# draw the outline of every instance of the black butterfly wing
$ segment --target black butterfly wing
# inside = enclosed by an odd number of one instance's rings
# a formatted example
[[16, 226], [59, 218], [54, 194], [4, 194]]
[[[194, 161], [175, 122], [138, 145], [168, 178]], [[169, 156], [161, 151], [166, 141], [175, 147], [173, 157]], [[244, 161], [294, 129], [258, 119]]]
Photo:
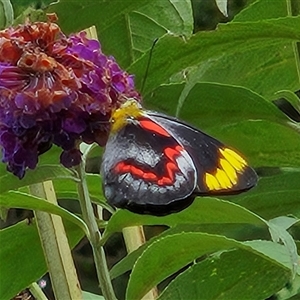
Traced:
[[197, 185], [194, 192], [195, 195], [200, 195], [235, 194], [245, 191], [256, 185], [257, 181], [257, 176], [255, 172], [240, 155], [234, 150], [226, 146], [219, 141], [213, 138], [193, 127], [175, 119], [153, 112], [155, 113], [149, 113], [150, 117], [160, 124], [174, 136], [183, 146], [190, 155], [193, 161], [197, 171]]
[[189, 197], [196, 188], [197, 175], [193, 161], [187, 152], [178, 141], [156, 122], [146, 117], [144, 117], [139, 120], [135, 119], [115, 133], [111, 134], [107, 143], [103, 158], [101, 169], [101, 173], [103, 178], [103, 186], [106, 198], [110, 204], [121, 208], [125, 208], [138, 213], [148, 213], [156, 215], [162, 215], [181, 210], [191, 204], [193, 197]]

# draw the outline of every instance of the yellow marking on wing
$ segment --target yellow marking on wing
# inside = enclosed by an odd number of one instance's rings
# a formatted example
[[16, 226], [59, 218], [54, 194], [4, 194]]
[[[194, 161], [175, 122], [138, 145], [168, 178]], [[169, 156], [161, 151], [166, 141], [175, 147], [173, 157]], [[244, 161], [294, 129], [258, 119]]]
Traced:
[[233, 186], [229, 178], [224, 170], [218, 168], [216, 173], [215, 176], [215, 177], [218, 181], [222, 189], [228, 189], [232, 187]]
[[207, 173], [205, 175], [205, 182], [209, 190], [220, 190], [222, 188], [219, 183], [215, 176], [211, 175], [213, 174]]
[[233, 166], [235, 170], [240, 171], [247, 165], [246, 161], [239, 155], [231, 149], [226, 148], [224, 149], [220, 149], [221, 154], [222, 154], [227, 161]]
[[228, 148], [225, 148], [224, 150], [229, 153], [239, 161], [245, 165], [247, 165], [246, 161], [236, 152]]
[[225, 172], [233, 185], [235, 185], [237, 182], [237, 174], [233, 166], [226, 160], [222, 158], [220, 160], [220, 164], [222, 168]]
[[238, 154], [232, 150], [228, 148], [218, 149], [223, 157], [219, 157], [219, 162], [215, 170], [211, 173], [205, 173], [205, 181], [207, 188], [211, 191], [216, 190], [214, 191], [225, 189], [223, 190], [230, 189], [238, 183], [238, 172], [240, 172], [247, 166], [247, 162]]
[[112, 125], [111, 128], [111, 132], [114, 133], [120, 130], [129, 123], [129, 119], [135, 119], [141, 116], [142, 116], [143, 112], [140, 105], [139, 104], [135, 99], [129, 99], [119, 107], [112, 112], [112, 115], [110, 120]]

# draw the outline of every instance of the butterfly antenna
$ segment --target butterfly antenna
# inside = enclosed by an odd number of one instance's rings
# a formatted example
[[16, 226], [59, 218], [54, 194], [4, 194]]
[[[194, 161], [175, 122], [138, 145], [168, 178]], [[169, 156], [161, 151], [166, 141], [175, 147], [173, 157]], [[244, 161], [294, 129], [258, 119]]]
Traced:
[[145, 86], [146, 80], [148, 76], [150, 64], [151, 61], [154, 48], [154, 47], [156, 44], [158, 40], [158, 38], [156, 38], [153, 42], [152, 46], [150, 50], [149, 57], [147, 64], [146, 69], [142, 83], [141, 90], [141, 95], [143, 91]]

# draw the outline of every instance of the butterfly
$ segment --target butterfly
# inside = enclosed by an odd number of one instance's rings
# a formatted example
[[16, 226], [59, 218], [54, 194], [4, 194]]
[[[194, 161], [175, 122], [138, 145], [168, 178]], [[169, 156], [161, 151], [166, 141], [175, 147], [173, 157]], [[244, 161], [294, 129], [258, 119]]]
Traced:
[[250, 167], [242, 156], [219, 141], [195, 128], [179, 120], [160, 113], [144, 110], [135, 99], [129, 99], [112, 113], [110, 133], [102, 159], [101, 172], [103, 180], [103, 188], [105, 196], [109, 204], [119, 208], [127, 209], [133, 212], [141, 214], [149, 214], [159, 216], [170, 214], [182, 210], [191, 204], [196, 196], [236, 194], [250, 189], [257, 184], [257, 176], [254, 170]]

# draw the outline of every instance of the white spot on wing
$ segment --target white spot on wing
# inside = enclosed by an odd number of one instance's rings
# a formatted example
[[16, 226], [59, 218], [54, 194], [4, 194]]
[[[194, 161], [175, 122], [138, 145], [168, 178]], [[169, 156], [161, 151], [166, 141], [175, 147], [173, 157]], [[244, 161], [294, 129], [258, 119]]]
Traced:
[[186, 151], [181, 151], [181, 155], [177, 157], [176, 161], [178, 166], [182, 173], [185, 177], [187, 179], [186, 175], [187, 175], [189, 171], [193, 168], [195, 169], [194, 166], [194, 164], [191, 158]]
[[164, 194], [168, 191], [167, 188], [163, 187], [161, 187], [160, 189], [159, 187], [159, 192], [160, 194]]
[[137, 147], [138, 152], [134, 156], [137, 161], [143, 164], [146, 164], [151, 167], [154, 168], [160, 160], [162, 158], [148, 145], [146, 145], [142, 147], [141, 146]]

